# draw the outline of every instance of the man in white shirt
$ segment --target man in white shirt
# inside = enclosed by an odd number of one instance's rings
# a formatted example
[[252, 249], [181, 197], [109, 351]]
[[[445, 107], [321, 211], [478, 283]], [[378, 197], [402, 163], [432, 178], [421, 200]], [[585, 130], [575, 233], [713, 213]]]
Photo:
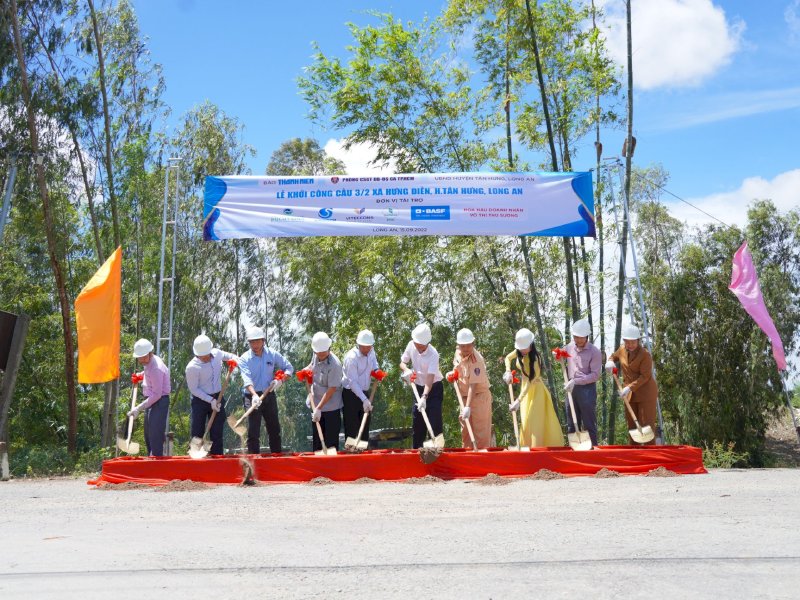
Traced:
[[374, 348], [374, 336], [371, 331], [365, 329], [358, 334], [355, 346], [346, 353], [343, 362], [343, 389], [342, 393], [344, 428], [346, 438], [357, 438], [363, 416], [366, 412], [367, 418], [361, 438], [368, 442], [369, 438], [369, 425], [371, 417], [372, 406], [367, 395], [371, 384], [371, 372], [378, 369], [378, 364]]
[[[411, 335], [412, 339], [407, 345], [402, 355], [400, 366], [403, 380], [407, 382], [411, 380], [412, 373], [416, 373], [415, 385], [420, 396], [420, 408], [425, 410], [432, 427], [434, 436], [443, 433], [442, 403], [443, 399], [443, 392], [442, 375], [439, 368], [439, 353], [430, 343], [432, 337], [430, 327], [426, 324], [420, 324], [413, 330]], [[428, 433], [426, 425], [415, 401], [412, 407], [413, 448], [421, 448]], [[411, 362], [412, 370], [407, 366]]]
[[237, 355], [215, 348], [212, 341], [205, 334], [196, 337], [193, 343], [194, 358], [188, 363], [185, 372], [187, 386], [192, 396], [191, 413], [191, 436], [200, 438], [204, 437], [207, 421], [213, 411], [217, 413], [209, 433], [212, 444], [210, 454], [215, 455], [223, 455], [223, 430], [226, 417], [224, 397], [220, 395], [223, 376], [223, 362], [237, 361]]

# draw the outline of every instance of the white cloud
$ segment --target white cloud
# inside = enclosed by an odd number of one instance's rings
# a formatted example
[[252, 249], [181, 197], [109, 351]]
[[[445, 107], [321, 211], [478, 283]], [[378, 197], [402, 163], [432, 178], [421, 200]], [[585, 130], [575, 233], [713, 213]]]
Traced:
[[[646, 90], [662, 87], [681, 87], [698, 85], [728, 64], [740, 45], [740, 39], [745, 26], [742, 21], [733, 22], [728, 20], [723, 9], [713, 4], [712, 0], [637, 0], [632, 6], [633, 69], [635, 87]], [[608, 49], [613, 59], [624, 67], [627, 63], [626, 18], [623, 4], [606, 2]]]
[[344, 147], [344, 139], [340, 140], [331, 137], [326, 143], [323, 150], [330, 156], [339, 159], [345, 164], [348, 175], [363, 175], [392, 174], [396, 172], [396, 165], [391, 161], [386, 165], [370, 163], [375, 160], [377, 152], [372, 145], [364, 143], [357, 143], [352, 145], [348, 151]]
[[789, 30], [789, 37], [791, 42], [794, 43], [800, 42], [800, 0], [794, 0], [788, 4], [784, 12], [784, 17]]
[[[703, 197], [685, 199], [690, 203], [728, 224], [742, 227], [746, 224], [748, 207], [757, 199], [771, 199], [780, 212], [798, 208], [800, 204], [800, 168], [778, 174], [771, 181], [758, 176], [746, 178], [737, 190], [713, 194]], [[673, 216], [691, 225], [720, 224], [712, 218], [684, 203], [670, 201], [666, 205]]]

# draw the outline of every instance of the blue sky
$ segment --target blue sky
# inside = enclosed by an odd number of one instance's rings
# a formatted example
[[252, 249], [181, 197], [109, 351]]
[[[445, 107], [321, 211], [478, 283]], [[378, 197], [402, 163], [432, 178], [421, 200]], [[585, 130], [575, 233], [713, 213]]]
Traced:
[[[636, 81], [634, 127], [638, 141], [635, 160], [640, 166], [660, 161], [671, 175], [668, 189], [727, 221], [742, 224], [747, 204], [755, 197], [772, 197], [783, 210], [800, 204], [800, 154], [795, 141], [800, 125], [800, 0], [635, 0], [634, 5], [634, 77]], [[134, 0], [142, 32], [148, 38], [153, 60], [163, 66], [167, 87], [164, 99], [173, 111], [169, 124], [173, 126], [184, 112], [208, 99], [245, 124], [245, 141], [255, 147], [258, 155], [249, 163], [254, 173], [262, 173], [270, 154], [287, 138], [312, 136], [335, 152], [346, 132], [322, 129], [306, 120], [307, 107], [297, 93], [296, 80], [311, 59], [313, 40], [328, 54], [344, 55], [344, 47], [351, 41], [345, 22], [374, 23], [367, 10], [387, 11], [402, 19], [415, 21], [438, 13], [444, 2], [416, 0], [396, 1], [368, 0], [285, 2], [186, 0]], [[624, 3], [620, 0], [599, 0], [609, 15], [611, 53], [624, 59]], [[607, 156], [619, 153], [623, 132], [608, 131], [602, 135]], [[589, 138], [574, 163], [578, 170], [591, 169], [595, 157]], [[674, 205], [674, 214], [694, 224], [708, 219], [689, 207]], [[349, 166], [364, 163], [364, 149], [344, 157]]]

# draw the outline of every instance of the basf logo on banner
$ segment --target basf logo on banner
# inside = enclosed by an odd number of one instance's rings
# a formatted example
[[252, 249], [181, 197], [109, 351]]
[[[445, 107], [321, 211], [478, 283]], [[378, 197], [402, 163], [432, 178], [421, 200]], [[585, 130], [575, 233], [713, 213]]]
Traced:
[[429, 206], [427, 207], [411, 207], [411, 220], [450, 220], [450, 206]]

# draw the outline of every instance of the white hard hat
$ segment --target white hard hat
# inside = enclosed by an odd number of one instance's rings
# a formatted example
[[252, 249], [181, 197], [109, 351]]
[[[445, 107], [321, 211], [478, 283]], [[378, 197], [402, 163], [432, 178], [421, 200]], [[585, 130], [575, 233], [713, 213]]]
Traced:
[[197, 356], [204, 356], [210, 354], [213, 347], [213, 343], [209, 337], [203, 334], [201, 334], [194, 339], [193, 346], [193, 353]]
[[411, 336], [413, 341], [419, 344], [426, 345], [430, 343], [432, 337], [430, 327], [426, 324], [420, 324], [412, 330]]
[[372, 332], [368, 329], [364, 329], [358, 333], [356, 341], [357, 345], [370, 346], [374, 345], [375, 340]]
[[574, 322], [571, 328], [571, 332], [573, 336], [582, 337], [587, 337], [590, 335], [591, 331], [590, 325], [587, 319], [581, 319]]
[[328, 351], [330, 348], [332, 343], [330, 337], [324, 332], [318, 332], [313, 335], [311, 343], [312, 349], [315, 352], [321, 352]]
[[152, 352], [154, 348], [152, 343], [146, 339], [139, 339], [134, 345], [133, 353], [133, 357], [136, 358], [144, 357], [145, 356]]
[[472, 331], [467, 328], [461, 328], [457, 333], [457, 344], [470, 344], [474, 342], [475, 338]]
[[622, 340], [637, 340], [641, 337], [639, 328], [632, 323], [628, 323], [623, 325], [621, 333]]
[[522, 350], [530, 347], [533, 342], [534, 336], [530, 330], [526, 328], [522, 328], [516, 333], [515, 338], [515, 348], [518, 350]]
[[247, 330], [247, 340], [249, 341], [253, 340], [266, 339], [265, 333], [263, 329], [259, 327], [252, 327]]

